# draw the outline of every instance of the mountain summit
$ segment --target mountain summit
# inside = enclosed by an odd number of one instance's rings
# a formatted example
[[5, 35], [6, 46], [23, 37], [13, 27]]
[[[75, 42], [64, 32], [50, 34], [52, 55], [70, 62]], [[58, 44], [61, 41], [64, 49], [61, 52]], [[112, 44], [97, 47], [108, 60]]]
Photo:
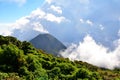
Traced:
[[49, 34], [40, 34], [31, 40], [30, 41], [36, 48], [44, 50], [48, 53], [51, 53], [57, 56], [59, 51], [62, 50], [66, 49], [66, 46], [64, 45], [57, 39], [51, 35]]

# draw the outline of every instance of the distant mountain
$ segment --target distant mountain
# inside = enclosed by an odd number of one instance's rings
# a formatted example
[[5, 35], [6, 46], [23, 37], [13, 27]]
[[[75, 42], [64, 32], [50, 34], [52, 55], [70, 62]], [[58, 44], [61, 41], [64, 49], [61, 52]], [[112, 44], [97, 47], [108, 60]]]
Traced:
[[66, 49], [66, 46], [64, 45], [57, 39], [53, 36], [49, 34], [40, 34], [31, 40], [30, 41], [33, 45], [35, 47], [39, 49], [41, 49], [47, 52], [47, 53], [51, 53], [57, 56], [59, 51], [62, 50]]

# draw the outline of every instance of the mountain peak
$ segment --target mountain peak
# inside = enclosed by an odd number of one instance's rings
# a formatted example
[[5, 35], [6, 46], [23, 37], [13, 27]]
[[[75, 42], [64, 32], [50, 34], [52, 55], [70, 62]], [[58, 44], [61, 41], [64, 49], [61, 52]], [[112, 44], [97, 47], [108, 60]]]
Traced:
[[58, 55], [60, 54], [58, 54], [60, 50], [62, 50], [66, 49], [66, 46], [61, 43], [60, 41], [50, 34], [40, 34], [31, 40], [30, 41], [37, 49], [41, 49], [47, 51], [45, 52], [50, 53], [57, 56]]

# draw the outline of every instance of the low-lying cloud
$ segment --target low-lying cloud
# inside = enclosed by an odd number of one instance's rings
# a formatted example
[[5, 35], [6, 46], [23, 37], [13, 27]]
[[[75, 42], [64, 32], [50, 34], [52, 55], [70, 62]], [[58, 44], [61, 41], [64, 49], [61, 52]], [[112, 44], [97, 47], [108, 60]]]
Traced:
[[117, 44], [117, 46], [115, 50], [111, 51], [107, 50], [109, 49], [100, 44], [96, 43], [94, 39], [89, 35], [88, 35], [84, 38], [83, 42], [81, 42], [77, 45], [78, 44], [73, 44], [66, 49], [66, 50], [61, 52], [60, 54], [64, 57], [69, 58], [71, 60], [79, 60], [87, 62], [97, 66], [106, 68], [113, 69], [116, 67], [120, 67], [120, 40], [118, 40], [116, 44]]

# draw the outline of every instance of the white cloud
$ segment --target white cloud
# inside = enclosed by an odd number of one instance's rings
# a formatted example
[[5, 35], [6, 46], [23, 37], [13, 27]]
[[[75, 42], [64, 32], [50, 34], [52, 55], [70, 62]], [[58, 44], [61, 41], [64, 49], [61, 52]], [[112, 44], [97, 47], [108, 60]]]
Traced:
[[62, 14], [62, 10], [61, 7], [52, 5], [51, 4], [50, 9], [60, 14]]
[[16, 22], [12, 25], [13, 27], [12, 32], [13, 30], [12, 36], [14, 36], [21, 40], [30, 40], [36, 36], [37, 35], [41, 33], [49, 33], [44, 27], [41, 23], [41, 21], [40, 23], [41, 19], [45, 19], [45, 17], [43, 17], [47, 14], [46, 13], [38, 8], [38, 9], [35, 10], [31, 12], [31, 14], [27, 16], [23, 17], [18, 20], [16, 20]]
[[37, 9], [31, 12], [30, 16], [34, 18], [35, 17], [36, 17], [42, 18], [47, 14], [39, 8], [37, 8]]
[[6, 36], [11, 35], [12, 31], [11, 33], [12, 24], [14, 23], [0, 23], [0, 35], [2, 35]]
[[33, 16], [31, 17], [38, 19], [36, 18], [40, 19], [44, 19], [48, 21], [60, 23], [66, 20], [66, 18], [62, 16], [55, 16], [54, 14], [45, 12], [38, 8], [39, 9], [37, 9], [33, 11], [32, 12], [30, 16]]
[[45, 19], [49, 21], [54, 22], [60, 23], [66, 20], [65, 17], [59, 16], [61, 17], [58, 17], [50, 13], [48, 13], [45, 17]]
[[18, 20], [16, 20], [16, 22], [12, 25], [13, 27], [13, 31], [12, 29], [13, 33], [11, 34], [21, 40], [29, 40], [33, 38], [37, 35], [41, 33], [49, 33], [41, 23], [42, 20], [53, 22], [60, 23], [64, 21], [65, 19], [66, 18], [61, 16], [59, 17], [54, 15], [50, 13], [47, 13], [42, 10], [38, 8], [36, 10], [32, 11], [30, 15], [23, 17]]
[[6, 30], [0, 35], [7, 36], [9, 36], [13, 33], [9, 30]]
[[[11, 31], [9, 30], [5, 30], [2, 32], [0, 34], [5, 35], [11, 35], [18, 38], [18, 39], [23, 41], [24, 40], [29, 40], [33, 38], [37, 35], [41, 33], [49, 33], [41, 23], [42, 20], [51, 22], [55, 22], [60, 24], [62, 22], [66, 20], [65, 17], [61, 16], [57, 16], [53, 14], [49, 13], [46, 12], [38, 8], [36, 10], [32, 11], [30, 15], [26, 16], [23, 17], [17, 20], [15, 20], [17, 21], [9, 26], [13, 26], [11, 27]], [[0, 24], [1, 26], [3, 25], [1, 24]], [[8, 26], [7, 24], [6, 26]]]
[[93, 22], [89, 20], [88, 20], [85, 22], [91, 26], [93, 25]]
[[85, 24], [89, 24], [87, 25], [93, 26], [93, 22], [90, 20], [85, 20], [81, 18], [80, 21], [80, 23]]
[[84, 23], [84, 20], [82, 19], [80, 19], [80, 23]]
[[119, 46], [113, 51], [108, 51], [108, 48], [107, 48], [100, 44], [97, 44], [93, 38], [89, 35], [87, 35], [84, 39], [84, 41], [79, 43], [78, 45], [74, 44], [73, 44], [69, 47], [65, 51], [61, 52], [61, 54], [63, 57], [67, 57], [71, 59], [72, 60], [81, 60], [92, 64], [100, 67], [104, 67], [107, 68], [112, 69], [116, 67], [120, 67], [120, 61], [119, 56], [120, 58], [120, 52], [119, 54], [120, 50], [120, 44], [116, 44]]
[[40, 23], [39, 19], [38, 21], [34, 21], [33, 19], [35, 19], [31, 16], [28, 17], [27, 15], [26, 17], [24, 17], [16, 21], [17, 22], [13, 24], [13, 28], [14, 27], [12, 31], [12, 33], [13, 31], [12, 36], [14, 36], [23, 41], [24, 40], [30, 40], [36, 36], [37, 35], [41, 33], [47, 33], [49, 32], [45, 29], [44, 28]]
[[30, 22], [28, 18], [27, 20], [27, 17], [23, 17], [18, 20], [16, 20], [16, 21], [13, 25], [12, 24], [13, 28], [18, 29], [25, 26], [26, 25]]
[[20, 6], [26, 3], [26, 0], [0, 0], [0, 2], [5, 2], [16, 3], [20, 5]]
[[34, 26], [33, 30], [40, 31], [38, 32], [45, 33], [50, 33], [45, 29], [44, 29], [42, 25], [40, 23], [37, 22], [32, 24]]

